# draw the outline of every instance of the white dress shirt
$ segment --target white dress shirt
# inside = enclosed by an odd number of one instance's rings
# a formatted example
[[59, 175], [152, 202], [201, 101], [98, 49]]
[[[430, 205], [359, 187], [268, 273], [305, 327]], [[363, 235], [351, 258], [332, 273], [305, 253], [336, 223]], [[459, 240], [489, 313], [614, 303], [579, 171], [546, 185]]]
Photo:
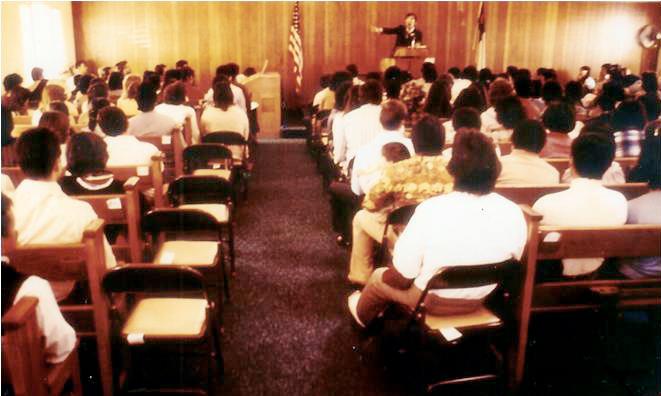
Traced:
[[384, 165], [385, 161], [382, 155], [382, 149], [385, 144], [396, 142], [403, 144], [408, 150], [411, 156], [415, 155], [415, 151], [412, 143], [410, 139], [404, 136], [403, 126], [399, 131], [382, 131], [370, 142], [359, 150], [355, 157], [352, 173], [351, 182], [351, 189], [356, 195], [367, 194], [371, 188], [380, 179], [382, 165]]
[[[616, 226], [625, 224], [627, 217], [627, 202], [625, 197], [619, 192], [603, 187], [600, 180], [582, 178], [578, 178], [571, 181], [570, 186], [567, 190], [543, 196], [534, 204], [533, 209], [543, 216], [540, 224], [544, 225], [578, 227], [605, 226]], [[563, 259], [563, 274], [567, 276], [576, 276], [593, 272], [601, 266], [603, 258], [593, 258], [573, 259]]]
[[171, 135], [172, 131], [177, 127], [177, 122], [172, 117], [153, 111], [141, 112], [128, 120], [128, 125], [127, 134], [138, 137], [155, 137]]
[[[431, 198], [420, 204], [395, 245], [393, 263], [396, 270], [407, 279], [414, 279], [414, 285], [422, 291], [433, 275], [440, 269], [444, 267], [498, 263], [510, 259], [520, 259], [527, 239], [527, 226], [522, 212], [518, 205], [495, 193], [480, 196], [463, 192], [455, 192]], [[482, 299], [495, 289], [496, 285], [486, 285], [472, 288], [431, 291], [439, 296], [445, 298]]]
[[537, 154], [519, 149], [513, 149], [511, 154], [500, 157], [502, 168], [501, 172], [497, 180], [497, 184], [502, 185], [515, 185], [519, 184], [536, 185], [559, 184], [559, 174], [558, 170]]
[[104, 140], [107, 146], [108, 157], [107, 167], [133, 166], [149, 166], [151, 162], [151, 158], [159, 152], [157, 147], [150, 143], [139, 141], [135, 136], [124, 134], [117, 136], [106, 136]]
[[321, 102], [330, 91], [330, 87], [326, 87], [316, 93], [313, 99], [313, 106], [320, 106]]
[[503, 129], [503, 126], [497, 121], [497, 117], [494, 106], [491, 106], [481, 114], [480, 119], [481, 117], [482, 130], [488, 132], [496, 130]]
[[204, 110], [200, 120], [201, 128], [204, 133], [217, 132], [223, 131], [240, 133], [247, 140], [249, 136], [249, 122], [246, 112], [242, 110], [236, 105], [230, 105], [226, 111], [223, 110], [214, 106], [207, 106]]
[[340, 165], [344, 169], [346, 168], [347, 156], [347, 148], [345, 131], [344, 124], [344, 112], [337, 112], [334, 116], [332, 125], [333, 149], [333, 159], [335, 163]]
[[350, 161], [356, 154], [359, 149], [368, 143], [383, 130], [382, 126], [380, 122], [381, 106], [372, 104], [366, 104], [345, 114], [343, 123], [344, 127], [346, 142], [346, 162]]
[[450, 99], [451, 104], [454, 104], [454, 102], [461, 92], [465, 89], [469, 87], [472, 83], [471, 80], [458, 78], [454, 80], [451, 90], [451, 101]]
[[200, 134], [198, 125], [196, 112], [192, 107], [184, 105], [172, 105], [174, 104], [161, 103], [155, 107], [155, 111], [161, 114], [171, 117], [176, 122], [178, 126], [183, 127], [185, 123], [186, 119], [190, 119], [192, 140], [193, 144], [199, 143], [200, 139]]

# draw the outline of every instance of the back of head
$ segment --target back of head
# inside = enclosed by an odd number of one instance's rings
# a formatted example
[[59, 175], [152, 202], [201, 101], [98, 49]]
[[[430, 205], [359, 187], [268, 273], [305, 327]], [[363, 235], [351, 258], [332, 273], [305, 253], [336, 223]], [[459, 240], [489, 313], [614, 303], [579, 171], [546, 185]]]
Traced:
[[348, 72], [344, 71], [338, 71], [333, 74], [329, 87], [332, 91], [336, 91], [337, 87], [342, 83], [346, 81], [352, 81], [352, 77], [351, 76]]
[[48, 84], [44, 89], [43, 96], [43, 100], [49, 102], [59, 101], [63, 102], [66, 101], [66, 94], [65, 90], [62, 86], [54, 84]]
[[83, 176], [104, 171], [108, 160], [107, 146], [104, 140], [99, 136], [90, 132], [83, 132], [72, 135], [68, 144], [66, 153], [68, 169], [73, 176]]
[[58, 137], [60, 144], [65, 144], [69, 136], [70, 127], [70, 123], [68, 115], [61, 112], [53, 111], [48, 111], [43, 113], [39, 121], [39, 127], [47, 128], [54, 132]]
[[257, 74], [257, 72], [255, 68], [253, 67], [248, 67], [244, 70], [243, 74], [247, 77], [249, 77], [253, 75]]
[[55, 133], [49, 129], [40, 127], [31, 129], [23, 133], [18, 140], [16, 148], [20, 167], [23, 172], [28, 178], [41, 180], [48, 179], [52, 174], [58, 164], [61, 152], [59, 139]]
[[460, 74], [461, 74], [460, 70], [458, 67], [454, 66], [455, 67], [450, 67], [448, 70], [448, 72], [452, 77], [456, 79], [460, 78]]
[[577, 81], [569, 81], [565, 86], [565, 99], [568, 103], [573, 104], [579, 104], [583, 96], [583, 87], [581, 83]]
[[373, 72], [368, 72], [366, 75], [366, 79], [368, 80], [372, 79], [380, 82], [382, 80], [382, 76], [381, 72], [371, 71]]
[[472, 81], [477, 81], [478, 77], [478, 71], [476, 67], [472, 65], [469, 65], [464, 68], [462, 72], [462, 78]]
[[610, 167], [615, 155], [615, 146], [613, 141], [604, 136], [592, 133], [580, 134], [572, 143], [571, 149], [572, 161], [573, 166], [579, 176], [580, 177], [592, 179], [601, 179], [606, 170]]
[[532, 81], [529, 76], [525, 76], [523, 73], [518, 73], [514, 80], [514, 88], [518, 97], [523, 98], [530, 98], [532, 94]]
[[497, 102], [495, 106], [496, 117], [498, 122], [506, 129], [512, 129], [521, 121], [526, 119], [527, 115], [525, 109], [518, 98], [513, 96], [511, 96]]
[[377, 81], [372, 80], [368, 80], [366, 83], [360, 86], [360, 95], [363, 103], [367, 103], [377, 105], [381, 104], [382, 98], [383, 97], [382, 88], [381, 84]]
[[380, 122], [384, 129], [391, 131], [395, 131], [399, 130], [402, 126], [407, 113], [405, 105], [401, 101], [397, 100], [388, 100], [381, 105]]
[[553, 101], [562, 100], [563, 96], [562, 86], [555, 80], [551, 80], [544, 83], [541, 94], [543, 99], [546, 104]]
[[438, 75], [436, 68], [434, 64], [434, 63], [429, 62], [425, 62], [422, 66], [421, 71], [422, 76], [425, 82], [430, 83], [434, 82], [437, 79]]
[[[109, 86], [104, 83], [100, 83], [95, 83], [90, 86], [87, 92], [89, 99], [92, 100], [98, 98], [109, 98]], [[121, 88], [121, 79], [120, 81], [120, 90]]]
[[3, 81], [3, 85], [6, 92], [8, 92], [12, 91], [23, 83], [23, 78], [19, 75], [15, 73], [13, 73], [6, 76]]
[[335, 94], [335, 103], [334, 108], [339, 111], [344, 111], [347, 103], [347, 99], [349, 98], [349, 92], [353, 85], [350, 81], [345, 81], [339, 85], [336, 89]]
[[183, 59], [179, 59], [175, 64], [175, 68], [180, 69], [185, 67], [188, 65], [188, 61]]
[[661, 136], [649, 136], [641, 143], [641, 152], [638, 163], [639, 179], [646, 181], [651, 189], [661, 189]]
[[488, 86], [494, 78], [492, 71], [488, 68], [481, 68], [479, 72], [479, 80], [483, 85], [487, 85]]
[[476, 131], [467, 131], [456, 136], [453, 144], [452, 157], [448, 165], [448, 170], [454, 178], [454, 190], [479, 195], [486, 195], [493, 191], [498, 176], [501, 170], [501, 165], [496, 154], [493, 143], [488, 137], [481, 133]]
[[120, 108], [108, 106], [100, 110], [98, 114], [98, 122], [100, 127], [105, 134], [109, 136], [118, 136], [124, 133], [128, 127], [128, 121], [126, 116]]
[[398, 80], [401, 78], [401, 74], [402, 72], [400, 68], [396, 66], [390, 66], [385, 70], [384, 75], [384, 80], [389, 80], [391, 79]]
[[219, 81], [214, 84], [213, 89], [213, 94], [214, 102], [215, 106], [225, 111], [233, 104], [234, 97], [230, 87], [230, 83], [226, 81]]
[[153, 110], [156, 104], [157, 100], [157, 96], [156, 89], [150, 82], [144, 82], [139, 85], [137, 93], [136, 100], [138, 104], [138, 109], [142, 112], [149, 112]]
[[195, 71], [191, 68], [188, 66], [183, 66], [180, 70], [182, 81], [186, 82], [193, 81], [195, 77]]
[[180, 105], [185, 103], [186, 97], [185, 85], [179, 81], [169, 85], [165, 88], [164, 97], [164, 102], [168, 104], [176, 105]]
[[33, 81], [38, 81], [42, 79], [43, 79], [43, 69], [38, 67], [34, 67], [31, 71], [31, 77]]
[[51, 111], [63, 113], [64, 114], [68, 117], [69, 115], [69, 110], [68, 108], [64, 102], [57, 101], [55, 102], [50, 102], [47, 111]]
[[510, 78], [514, 78], [518, 71], [518, 69], [517, 67], [513, 65], [509, 65], [506, 69], [506, 73]]
[[517, 124], [513, 132], [511, 139], [514, 148], [524, 150], [533, 153], [540, 153], [545, 145], [546, 139], [546, 132], [544, 127], [539, 121], [533, 120], [524, 120]]
[[514, 92], [512, 87], [508, 81], [504, 79], [499, 77], [493, 81], [490, 85], [488, 95], [489, 101], [492, 106], [496, 106], [494, 105], [505, 98], [512, 96]]
[[122, 86], [124, 75], [120, 72], [111, 72], [108, 81], [108, 86], [110, 90], [120, 90], [124, 87]]
[[329, 87], [331, 80], [332, 76], [328, 74], [325, 74], [320, 77], [320, 86], [321, 88], [325, 88]]
[[357, 65], [353, 64], [348, 64], [350, 65], [347, 65], [345, 70], [352, 76], [350, 77], [357, 77], [359, 73]]
[[231, 62], [226, 65], [227, 69], [228, 76], [232, 79], [233, 79], [239, 74], [240, 70], [240, 68], [238, 64]]
[[543, 124], [549, 131], [567, 134], [575, 128], [575, 113], [573, 107], [564, 102], [558, 101], [550, 103], [542, 116]]
[[384, 87], [387, 99], [399, 99], [402, 85], [399, 81], [395, 80], [386, 80], [384, 83]]
[[452, 114], [451, 99], [451, 87], [445, 79], [437, 79], [430, 87], [425, 106], [424, 111], [437, 117], [448, 117]]
[[612, 80], [607, 82], [603, 86], [601, 95], [606, 96], [612, 100], [613, 102], [617, 102], [621, 101], [625, 99], [625, 93], [624, 88], [621, 81], [616, 80]]
[[476, 109], [469, 107], [463, 107], [455, 110], [452, 116], [452, 125], [454, 130], [457, 131], [462, 128], [481, 130], [481, 120], [480, 113]]
[[345, 113], [347, 113], [363, 105], [363, 100], [360, 93], [360, 86], [351, 84], [352, 83], [348, 82], [351, 86], [348, 91], [346, 95], [344, 107], [343, 109]]
[[612, 125], [615, 131], [638, 130], [642, 130], [646, 123], [646, 117], [645, 110], [639, 101], [628, 99], [619, 104], [619, 106], [614, 110], [612, 121]]
[[457, 97], [454, 103], [455, 110], [464, 107], [469, 107], [475, 109], [480, 112], [484, 111], [486, 107], [486, 104], [482, 95], [477, 87], [472, 85], [462, 91]]
[[427, 115], [418, 121], [418, 123], [414, 125], [411, 138], [416, 154], [421, 155], [439, 155], [442, 151], [445, 141], [445, 132], [443, 127], [437, 118], [433, 116]]
[[175, 81], [180, 81], [182, 78], [182, 74], [180, 69], [169, 69], [165, 72], [164, 77], [164, 84], [167, 85], [174, 82]]
[[91, 107], [89, 113], [89, 120], [88, 127], [90, 131], [94, 131], [96, 128], [98, 119], [98, 115], [102, 108], [111, 106], [109, 100], [105, 98], [94, 98], [91, 103]]
[[167, 68], [168, 67], [164, 64], [159, 64], [154, 67], [154, 71], [159, 77], [164, 75], [165, 72]]
[[394, 163], [404, 160], [409, 159], [411, 156], [406, 146], [401, 143], [397, 142], [391, 142], [385, 144], [382, 148], [381, 153], [385, 160], [389, 162]]
[[81, 76], [78, 80], [77, 89], [81, 94], [87, 94], [87, 92], [93, 78], [91, 75], [86, 74], [86, 75]]
[[153, 71], [145, 71], [143, 74], [143, 83], [147, 83], [153, 86], [156, 91], [160, 86], [160, 75], [157, 73]]

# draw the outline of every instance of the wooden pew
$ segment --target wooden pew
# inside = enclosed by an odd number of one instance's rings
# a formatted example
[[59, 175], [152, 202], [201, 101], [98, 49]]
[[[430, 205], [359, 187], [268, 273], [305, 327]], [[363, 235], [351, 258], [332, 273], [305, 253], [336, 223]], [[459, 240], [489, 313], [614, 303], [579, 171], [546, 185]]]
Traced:
[[109, 334], [110, 328], [107, 303], [101, 289], [101, 280], [106, 271], [106, 266], [104, 250], [104, 220], [96, 219], [87, 226], [80, 243], [51, 245], [37, 245], [21, 246], [10, 252], [3, 252], [9, 257], [12, 264], [17, 270], [25, 274], [36, 275], [51, 281], [71, 281], [86, 282], [89, 288], [90, 300], [89, 304], [60, 305], [63, 314], [67, 320], [74, 328], [79, 337], [95, 337], [100, 371], [100, 379], [104, 396], [112, 396], [113, 380], [111, 360], [111, 351]]
[[[518, 341], [513, 355], [514, 369], [511, 380], [515, 388], [523, 381], [530, 318], [533, 313], [546, 312], [560, 312], [602, 308], [607, 301], [617, 307], [645, 307], [661, 305], [661, 278], [633, 280], [625, 279], [565, 280], [554, 282], [535, 283], [536, 271], [539, 260], [558, 260], [564, 258], [617, 257], [644, 257], [661, 255], [661, 225], [627, 225], [611, 227], [553, 227], [540, 225], [542, 216], [523, 204], [522, 206], [528, 225], [528, 241], [523, 261], [525, 275], [519, 306]], [[547, 297], [559, 288], [568, 289], [572, 288], [588, 294], [582, 294], [570, 301], [558, 301]], [[608, 297], [602, 296], [602, 291], [608, 291]]]
[[137, 137], [138, 140], [152, 144], [158, 148], [163, 155], [163, 165], [164, 163], [163, 175], [164, 181], [169, 183], [177, 177], [183, 175], [183, 163], [182, 154], [185, 143], [183, 140], [183, 131], [179, 128], [174, 128], [171, 135], [154, 137]]
[[82, 396], [82, 385], [80, 379], [80, 369], [77, 349], [78, 343], [63, 362], [55, 364], [47, 364], [45, 360], [45, 354], [42, 341], [43, 337], [39, 328], [36, 313], [39, 298], [33, 297], [23, 297], [16, 304], [12, 306], [2, 318], [2, 347], [3, 379], [8, 378], [10, 382], [3, 385], [10, 385], [15, 396], [53, 396], [61, 394], [65, 385], [70, 379], [73, 386], [72, 395], [77, 396]]
[[138, 190], [144, 192], [153, 188], [154, 205], [157, 209], [164, 207], [164, 193], [165, 189], [163, 177], [163, 155], [160, 153], [153, 156], [149, 166], [108, 167], [107, 170], [113, 174], [116, 179], [121, 180], [127, 180], [133, 177], [139, 177]]
[[[571, 165], [570, 158], [544, 158], [548, 163], [556, 168], [560, 174], [561, 177], [567, 168], [568, 169]], [[618, 163], [619, 163], [626, 178], [630, 170], [636, 165], [638, 161], [638, 157], [620, 157], [613, 160]]]
[[[566, 184], [559, 184], [555, 185], [522, 185], [510, 186], [496, 185], [495, 192], [509, 199], [518, 204], [523, 204], [531, 206], [540, 198], [545, 195], [566, 190], [570, 186]], [[649, 188], [648, 183], [625, 183], [623, 184], [604, 185], [608, 188], [620, 192], [629, 200], [636, 198], [648, 192]]]
[[126, 226], [128, 244], [117, 244], [111, 245], [116, 258], [121, 261], [132, 262], [143, 262], [142, 253], [143, 252], [140, 227], [140, 220], [141, 216], [140, 207], [140, 194], [137, 190], [137, 185], [139, 181], [138, 177], [132, 177], [124, 183], [124, 188], [125, 192], [120, 194], [79, 195], [71, 197], [90, 204], [98, 217], [104, 220], [106, 225], [121, 225]]

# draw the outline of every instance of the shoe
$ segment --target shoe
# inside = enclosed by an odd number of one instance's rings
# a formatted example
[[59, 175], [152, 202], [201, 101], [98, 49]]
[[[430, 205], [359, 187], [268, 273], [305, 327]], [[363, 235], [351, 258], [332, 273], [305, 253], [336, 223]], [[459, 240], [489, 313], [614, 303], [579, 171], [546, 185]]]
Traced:
[[350, 246], [350, 241], [348, 241], [345, 237], [341, 235], [337, 235], [336, 239], [336, 243], [341, 247], [345, 247], [345, 248]]
[[347, 301], [350, 312], [352, 316], [355, 321], [361, 328], [365, 328], [365, 326], [360, 320], [358, 317], [357, 312], [357, 305], [361, 295], [361, 291], [355, 291], [348, 297]]

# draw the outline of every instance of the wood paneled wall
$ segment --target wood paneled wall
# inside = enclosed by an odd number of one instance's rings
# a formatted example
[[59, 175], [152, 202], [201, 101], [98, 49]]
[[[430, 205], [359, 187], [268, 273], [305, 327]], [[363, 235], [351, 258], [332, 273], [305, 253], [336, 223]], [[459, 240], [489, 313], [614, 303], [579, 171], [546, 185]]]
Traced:
[[[283, 74], [285, 97], [290, 98], [292, 80], [288, 77], [291, 64], [287, 44], [293, 2], [73, 2], [73, 9], [78, 58], [94, 60], [99, 66], [127, 59], [135, 71], [141, 71], [162, 62], [172, 66], [180, 58], [187, 59], [196, 71], [202, 85], [207, 85], [217, 65], [231, 61], [258, 68], [268, 59], [270, 68]], [[572, 76], [581, 65], [589, 65], [596, 69], [604, 62], [620, 63], [638, 72], [641, 66], [642, 51], [634, 37], [643, 24], [661, 21], [661, 5], [657, 3], [489, 2], [487, 6], [487, 65], [495, 71], [503, 70], [509, 64], [535, 69], [539, 67], [555, 67], [566, 78]], [[441, 70], [475, 62], [476, 19], [480, 2], [301, 2], [304, 51], [304, 95], [309, 101], [317, 87], [320, 75], [340, 69], [349, 63], [356, 63], [363, 72], [377, 70], [380, 59], [390, 54], [395, 37], [370, 33], [370, 25], [387, 26], [400, 24], [406, 12], [417, 12], [424, 39]]]

